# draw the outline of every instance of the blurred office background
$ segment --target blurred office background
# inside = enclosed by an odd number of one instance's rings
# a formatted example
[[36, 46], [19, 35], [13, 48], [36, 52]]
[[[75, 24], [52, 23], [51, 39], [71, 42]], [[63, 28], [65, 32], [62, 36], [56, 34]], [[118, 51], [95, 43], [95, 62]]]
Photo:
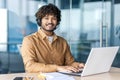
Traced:
[[[70, 46], [71, 50], [72, 53], [76, 61], [85, 62], [89, 54], [91, 47], [96, 47], [119, 46], [120, 44], [120, 9], [120, 0], [0, 0], [0, 74], [15, 73], [20, 72], [24, 72], [24, 67], [19, 49], [18, 49], [17, 45], [21, 44], [22, 42], [23, 37], [32, 33], [38, 30], [38, 27], [35, 20], [35, 16], [34, 16], [37, 9], [43, 5], [50, 3], [52, 3], [59, 7], [61, 10], [62, 15], [62, 19], [60, 24], [58, 28], [55, 32], [59, 35], [65, 38], [68, 42]], [[118, 52], [116, 57], [112, 65], [112, 66], [116, 67], [120, 67], [120, 52]]]

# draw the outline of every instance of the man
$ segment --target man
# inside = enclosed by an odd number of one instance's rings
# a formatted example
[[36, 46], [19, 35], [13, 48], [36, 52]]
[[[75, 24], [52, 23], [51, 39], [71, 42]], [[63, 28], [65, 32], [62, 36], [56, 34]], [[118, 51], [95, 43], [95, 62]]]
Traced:
[[36, 17], [37, 24], [40, 26], [40, 29], [36, 32], [28, 36], [24, 37], [21, 50], [22, 54], [22, 56], [26, 72], [51, 72], [62, 71], [75, 72], [79, 72], [82, 67], [83, 69], [84, 65], [81, 63], [75, 62], [73, 56], [71, 54], [69, 46], [64, 38], [61, 37], [56, 35], [54, 32], [54, 31], [57, 27], [59, 24], [61, 20], [61, 12], [56, 6], [52, 4], [47, 4], [49, 5], [45, 5], [40, 8], [35, 15]]

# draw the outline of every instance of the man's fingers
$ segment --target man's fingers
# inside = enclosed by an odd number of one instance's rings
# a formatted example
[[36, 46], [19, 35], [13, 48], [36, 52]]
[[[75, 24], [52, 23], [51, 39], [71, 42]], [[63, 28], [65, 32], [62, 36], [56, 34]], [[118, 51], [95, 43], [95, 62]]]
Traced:
[[84, 64], [82, 63], [80, 63], [79, 66], [80, 68], [84, 68]]
[[70, 66], [65, 69], [72, 71], [73, 72], [79, 72], [79, 69], [78, 69], [74, 67]]

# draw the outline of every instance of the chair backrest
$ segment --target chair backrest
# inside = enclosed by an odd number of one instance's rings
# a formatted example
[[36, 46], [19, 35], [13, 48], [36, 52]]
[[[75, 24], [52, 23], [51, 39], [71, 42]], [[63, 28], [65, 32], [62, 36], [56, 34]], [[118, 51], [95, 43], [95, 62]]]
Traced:
[[18, 48], [20, 54], [21, 54], [21, 50], [22, 44], [17, 44], [17, 48]]

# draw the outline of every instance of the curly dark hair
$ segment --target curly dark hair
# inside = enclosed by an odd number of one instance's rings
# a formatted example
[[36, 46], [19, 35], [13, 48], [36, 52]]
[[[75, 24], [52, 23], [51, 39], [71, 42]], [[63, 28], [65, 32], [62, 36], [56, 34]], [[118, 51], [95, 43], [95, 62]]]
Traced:
[[41, 26], [41, 19], [47, 15], [53, 15], [57, 17], [57, 25], [60, 23], [61, 19], [61, 11], [54, 5], [50, 3], [50, 4], [42, 6], [43, 7], [39, 8], [35, 15], [36, 16], [36, 20], [38, 25]]

